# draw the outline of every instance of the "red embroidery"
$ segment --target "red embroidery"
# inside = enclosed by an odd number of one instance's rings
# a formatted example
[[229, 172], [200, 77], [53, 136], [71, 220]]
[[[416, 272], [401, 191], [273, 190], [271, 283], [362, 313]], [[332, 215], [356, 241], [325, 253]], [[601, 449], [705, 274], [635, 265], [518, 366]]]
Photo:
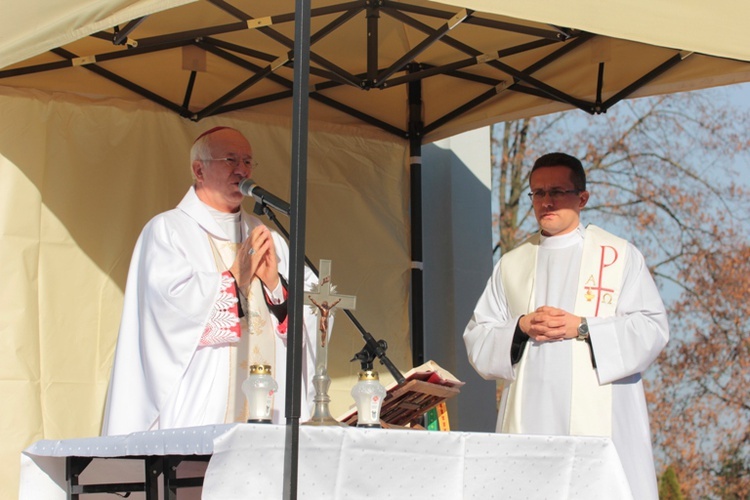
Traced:
[[241, 325], [239, 319], [238, 296], [237, 298], [234, 279], [229, 271], [225, 271], [222, 275], [221, 280], [221, 289], [219, 296], [214, 304], [198, 346], [206, 346], [237, 342], [241, 335]]

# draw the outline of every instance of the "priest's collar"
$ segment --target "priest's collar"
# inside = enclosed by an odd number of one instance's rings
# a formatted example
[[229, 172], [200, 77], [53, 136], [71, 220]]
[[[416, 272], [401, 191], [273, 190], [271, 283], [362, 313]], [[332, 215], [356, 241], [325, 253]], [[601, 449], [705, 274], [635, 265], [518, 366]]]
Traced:
[[242, 237], [240, 224], [241, 216], [241, 211], [229, 213], [220, 211], [208, 205], [201, 201], [209, 213], [226, 234], [229, 240], [235, 243], [241, 242]]
[[540, 232], [540, 246], [548, 249], [565, 248], [582, 242], [585, 234], [585, 229], [581, 223], [575, 230], [561, 235], [553, 236], [545, 236]]

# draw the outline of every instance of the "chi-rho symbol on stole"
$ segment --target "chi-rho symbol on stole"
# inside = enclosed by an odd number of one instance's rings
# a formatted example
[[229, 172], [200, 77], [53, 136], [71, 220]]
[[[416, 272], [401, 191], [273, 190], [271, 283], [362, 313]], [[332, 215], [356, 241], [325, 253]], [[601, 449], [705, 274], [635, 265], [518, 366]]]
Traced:
[[612, 306], [616, 299], [615, 284], [605, 285], [605, 269], [613, 265], [618, 261], [619, 255], [617, 250], [614, 246], [606, 245], [599, 245], [600, 249], [599, 263], [597, 277], [594, 273], [590, 273], [583, 286], [584, 292], [584, 297], [588, 303], [596, 299], [595, 306], [595, 316], [599, 316], [599, 309], [601, 304], [608, 306]]

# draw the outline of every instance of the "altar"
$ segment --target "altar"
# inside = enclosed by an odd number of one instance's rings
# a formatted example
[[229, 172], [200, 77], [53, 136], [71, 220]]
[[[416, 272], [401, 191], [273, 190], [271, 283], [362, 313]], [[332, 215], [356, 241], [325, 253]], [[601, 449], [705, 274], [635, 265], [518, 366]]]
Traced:
[[[302, 425], [299, 433], [298, 499], [475, 499], [565, 499], [632, 499], [620, 461], [610, 438], [539, 436], [390, 429], [371, 429]], [[179, 486], [177, 498], [231, 499], [238, 498], [282, 499], [284, 485], [283, 468], [286, 426], [264, 424], [229, 424], [221, 425], [136, 433], [130, 435], [37, 442], [22, 452], [19, 500], [77, 498], [68, 494], [71, 476], [65, 472], [73, 457], [91, 459], [90, 464], [76, 479], [80, 500], [115, 498], [112, 494], [82, 493], [84, 484], [132, 484], [123, 475], [154, 474], [154, 470], [145, 470], [143, 464], [188, 462], [194, 465], [207, 462], [201, 497], [200, 478], [173, 478]], [[158, 492], [154, 481], [141, 478], [139, 483], [152, 486], [150, 498], [170, 498], [160, 478]], [[145, 491], [130, 493], [130, 499], [147, 498]], [[170, 475], [167, 469], [160, 476]]]

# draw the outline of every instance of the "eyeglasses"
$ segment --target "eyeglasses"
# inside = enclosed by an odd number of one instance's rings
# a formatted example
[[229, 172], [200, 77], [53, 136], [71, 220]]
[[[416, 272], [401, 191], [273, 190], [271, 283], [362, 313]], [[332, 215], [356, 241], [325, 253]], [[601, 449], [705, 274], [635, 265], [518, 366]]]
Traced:
[[540, 189], [528, 193], [529, 198], [535, 201], [540, 201], [544, 199], [548, 194], [552, 200], [559, 200], [564, 196], [568, 194], [578, 194], [582, 191], [577, 189], [566, 190], [558, 189], [554, 189], [547, 191]]
[[224, 161], [233, 168], [237, 168], [241, 162], [249, 169], [253, 169], [257, 167], [258, 163], [254, 159], [250, 158], [245, 158], [241, 159], [233, 157], [227, 157], [223, 158], [204, 158], [200, 161]]

